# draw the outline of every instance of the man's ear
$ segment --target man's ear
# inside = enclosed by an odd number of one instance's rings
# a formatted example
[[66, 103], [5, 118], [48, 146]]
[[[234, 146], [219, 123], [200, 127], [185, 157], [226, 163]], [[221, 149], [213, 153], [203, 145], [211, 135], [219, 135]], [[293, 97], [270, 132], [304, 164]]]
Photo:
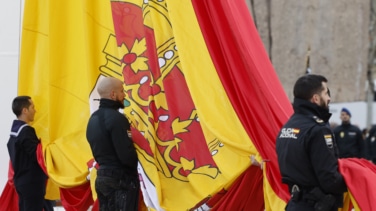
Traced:
[[27, 112], [27, 108], [22, 108], [21, 115], [22, 115]]
[[311, 102], [314, 103], [318, 103], [319, 101], [319, 95], [318, 94], [314, 94], [311, 99]]
[[113, 90], [111, 90], [110, 95], [110, 99], [112, 99], [112, 100], [116, 99], [115, 95], [115, 91]]

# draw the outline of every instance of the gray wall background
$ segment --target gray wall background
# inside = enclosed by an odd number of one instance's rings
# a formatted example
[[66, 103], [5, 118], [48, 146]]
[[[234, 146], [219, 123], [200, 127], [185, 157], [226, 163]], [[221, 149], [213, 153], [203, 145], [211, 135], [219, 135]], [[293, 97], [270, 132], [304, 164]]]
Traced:
[[308, 55], [311, 69], [311, 73], [325, 75], [328, 79], [333, 103], [360, 101], [366, 101], [368, 50], [369, 43], [368, 32], [368, 27], [370, 20], [370, 0], [274, 0], [246, 0], [252, 14], [260, 35], [278, 76], [290, 100], [293, 100], [292, 91], [295, 80], [306, 72]]

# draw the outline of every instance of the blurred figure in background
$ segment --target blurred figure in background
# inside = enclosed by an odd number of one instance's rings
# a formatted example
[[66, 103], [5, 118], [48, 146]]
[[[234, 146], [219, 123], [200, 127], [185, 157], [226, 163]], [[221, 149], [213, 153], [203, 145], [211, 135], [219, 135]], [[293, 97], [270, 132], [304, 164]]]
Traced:
[[365, 151], [365, 144], [361, 130], [355, 125], [351, 124], [351, 115], [350, 111], [346, 108], [342, 108], [340, 118], [342, 122], [339, 126], [335, 127], [333, 131], [334, 133], [339, 152], [339, 158], [366, 158]]
[[366, 158], [374, 163], [376, 163], [376, 142], [375, 144], [376, 136], [376, 125], [373, 125], [370, 129], [368, 133], [368, 135], [366, 139], [365, 140], [365, 146]]

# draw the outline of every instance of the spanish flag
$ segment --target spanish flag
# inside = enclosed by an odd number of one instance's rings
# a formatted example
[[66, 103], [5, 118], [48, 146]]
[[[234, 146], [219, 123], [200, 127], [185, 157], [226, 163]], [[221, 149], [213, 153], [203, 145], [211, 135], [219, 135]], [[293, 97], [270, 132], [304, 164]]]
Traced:
[[[97, 80], [101, 77], [113, 76], [123, 79], [129, 105], [124, 111], [132, 123], [133, 129], [132, 135], [139, 155], [144, 200], [149, 209], [164, 210], [185, 210], [208, 206], [220, 210], [226, 200], [233, 199], [227, 206], [238, 207], [253, 205], [259, 210], [283, 207], [288, 197], [285, 187], [281, 186], [274, 148], [274, 140], [279, 128], [291, 112], [291, 107], [263, 47], [244, 1], [194, 1], [186, 0], [144, 1], [140, 0], [126, 1], [26, 1], [23, 21], [18, 93], [32, 96], [38, 110], [34, 125], [43, 143], [43, 153], [50, 182], [47, 198], [51, 199], [62, 198], [67, 209], [78, 210], [83, 208], [71, 207], [69, 201], [77, 195], [86, 196], [88, 192], [76, 190], [87, 185], [88, 168], [85, 164], [93, 158], [84, 135]], [[67, 189], [76, 195], [67, 198]]]
[[[101, 77], [116, 77], [122, 79], [129, 103], [124, 111], [132, 124], [132, 136], [140, 159], [139, 171], [142, 187], [143, 201], [150, 210], [283, 210], [289, 198], [287, 187], [281, 183], [275, 148], [275, 138], [280, 128], [292, 113], [292, 108], [265, 51], [244, 0], [172, 0], [154, 1], [134, 0], [112, 1], [58, 1], [39, 0], [25, 2], [20, 63], [18, 93], [32, 96], [36, 105], [37, 115], [33, 125], [42, 141], [42, 153], [50, 180], [46, 199], [61, 199], [66, 210], [86, 210], [93, 202], [87, 177], [89, 173], [87, 162], [92, 160], [92, 155], [85, 137], [86, 124], [95, 105], [93, 99], [97, 98], [94, 87]], [[352, 200], [358, 200], [356, 192], [352, 192]]]
[[375, 182], [376, 174], [376, 165], [367, 160], [356, 158], [345, 158], [339, 160], [339, 169], [345, 180], [347, 186], [349, 191], [345, 194], [345, 200], [344, 207], [343, 211], [351, 210], [352, 207], [356, 210], [375, 210], [375, 202], [376, 194], [374, 191], [376, 187], [376, 180]]
[[[144, 199], [147, 206], [156, 210], [228, 209], [243, 210], [252, 206], [252, 210], [283, 210], [289, 197], [286, 187], [281, 184], [275, 150], [275, 138], [280, 128], [292, 112], [291, 106], [264, 49], [244, 1], [236, 0], [199, 1], [189, 0], [142, 1], [138, 0], [126, 0], [111, 2], [116, 39], [110, 40], [117, 43], [119, 55], [114, 59], [113, 64], [121, 64], [120, 72], [109, 68], [107, 74], [115, 73], [123, 76], [130, 106], [124, 111], [130, 119], [134, 128], [132, 136], [138, 149]], [[252, 162], [260, 167], [251, 166]]]
[[38, 1], [25, 1], [22, 28], [21, 51], [18, 84], [18, 95], [30, 95], [34, 100], [37, 112], [33, 126], [42, 141], [45, 164], [49, 178], [46, 199], [61, 199], [66, 210], [84, 210], [91, 205], [93, 201], [89, 184], [87, 179], [88, 173], [87, 163], [92, 157], [89, 145], [86, 139], [86, 127], [90, 112], [89, 98], [92, 91], [100, 74], [100, 67], [107, 63], [106, 55], [103, 51], [109, 38], [113, 35], [113, 25], [109, 1], [76, 1], [72, 0], [62, 1], [36, 0]]

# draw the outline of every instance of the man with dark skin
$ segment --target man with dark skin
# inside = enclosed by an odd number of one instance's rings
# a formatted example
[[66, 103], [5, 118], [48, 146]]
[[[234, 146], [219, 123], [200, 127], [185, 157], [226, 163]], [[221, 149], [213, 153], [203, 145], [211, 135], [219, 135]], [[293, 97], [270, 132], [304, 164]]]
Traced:
[[294, 101], [293, 103], [294, 113], [283, 127], [277, 136], [276, 145], [279, 166], [282, 177], [282, 182], [288, 185], [291, 194], [291, 198], [286, 207], [287, 211], [311, 211], [318, 210], [335, 211], [342, 206], [343, 200], [343, 193], [348, 190], [342, 176], [338, 170], [338, 150], [331, 130], [328, 121], [330, 117], [329, 108], [330, 96], [326, 78], [320, 75], [315, 75], [309, 74], [299, 78], [294, 85]]

